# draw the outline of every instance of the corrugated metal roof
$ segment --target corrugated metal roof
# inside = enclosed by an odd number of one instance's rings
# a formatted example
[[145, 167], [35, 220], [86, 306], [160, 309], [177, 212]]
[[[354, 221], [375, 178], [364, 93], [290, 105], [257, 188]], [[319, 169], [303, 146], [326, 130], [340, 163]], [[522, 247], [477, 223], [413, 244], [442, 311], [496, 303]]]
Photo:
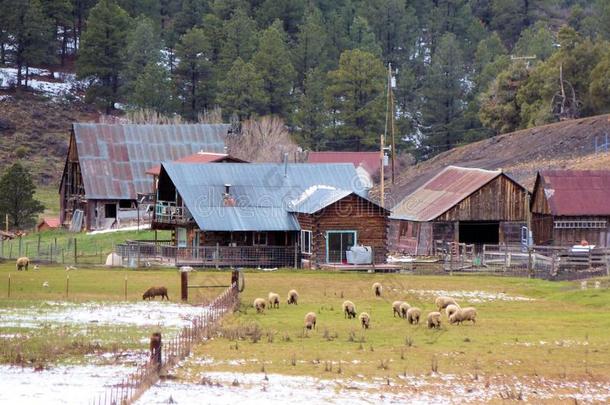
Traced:
[[381, 160], [380, 159], [380, 152], [334, 152], [330, 151], [324, 152], [312, 152], [314, 151], [308, 153], [308, 163], [351, 163], [356, 167], [361, 166], [366, 169], [369, 174], [376, 174], [380, 169]]
[[602, 170], [550, 170], [540, 172], [536, 187], [542, 186], [552, 214], [556, 216], [610, 216], [610, 171]]
[[166, 160], [175, 160], [202, 150], [212, 152], [224, 152], [224, 139], [230, 127], [226, 124], [207, 125], [203, 124], [159, 125], [112, 124], [74, 123], [73, 128], [87, 199], [135, 199], [138, 192], [151, 192], [151, 179], [146, 174], [146, 170]]
[[503, 172], [453, 166], [448, 166], [434, 177], [403, 200], [393, 208], [391, 218], [424, 222], [433, 220], [444, 213], [474, 192], [501, 174]]
[[[294, 201], [296, 203], [290, 206], [289, 211], [299, 213], [312, 214], [335, 202], [340, 200], [353, 193], [351, 190], [347, 190], [330, 188], [316, 188], [313, 192], [309, 193]], [[305, 190], [304, 194], [308, 192]]]
[[[224, 153], [217, 153], [200, 151], [194, 154], [186, 156], [176, 160], [176, 162], [185, 163], [210, 163], [219, 162], [242, 163], [247, 163], [246, 161], [236, 158]], [[161, 166], [157, 165], [153, 167], [146, 170], [146, 174], [158, 176], [160, 172]]]
[[[357, 174], [353, 165], [349, 164], [241, 164], [228, 163], [218, 164], [189, 164], [169, 162], [162, 165], [200, 228], [209, 231], [270, 231], [277, 230], [288, 231], [301, 229], [290, 209], [309, 187], [321, 185], [365, 195], [366, 191], [358, 188]], [[226, 184], [230, 184], [230, 196], [236, 201], [234, 206], [225, 205], [224, 193]]]

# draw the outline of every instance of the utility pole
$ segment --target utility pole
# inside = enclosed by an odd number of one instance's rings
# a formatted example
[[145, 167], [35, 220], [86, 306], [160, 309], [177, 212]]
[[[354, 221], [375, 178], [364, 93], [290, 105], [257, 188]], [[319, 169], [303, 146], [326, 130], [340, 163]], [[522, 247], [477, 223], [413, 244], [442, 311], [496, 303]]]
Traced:
[[392, 89], [392, 74], [391, 63], [388, 63], [387, 89], [386, 112], [386, 118], [384, 132], [387, 137], [388, 130], [390, 133], [390, 144], [389, 149], [391, 152], [392, 185], [395, 181], [395, 143], [394, 110], [394, 101]]
[[384, 202], [385, 204], [384, 197], [385, 192], [384, 173], [384, 165], [385, 161], [384, 156], [384, 136], [385, 135], [381, 134], [380, 139], [380, 176], [380, 198], [381, 206], [384, 207]]

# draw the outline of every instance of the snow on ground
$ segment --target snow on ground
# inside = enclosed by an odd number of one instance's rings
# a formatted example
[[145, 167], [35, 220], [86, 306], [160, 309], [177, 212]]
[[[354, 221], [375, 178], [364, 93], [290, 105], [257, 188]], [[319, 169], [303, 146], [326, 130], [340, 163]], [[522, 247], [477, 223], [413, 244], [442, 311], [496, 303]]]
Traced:
[[82, 366], [65, 366], [55, 367], [48, 370], [36, 371], [30, 368], [13, 367], [1, 365], [0, 370], [0, 404], [48, 405], [63, 404], [89, 404], [97, 395], [102, 394], [111, 386], [118, 383], [131, 372], [135, 371], [135, 367], [90, 365]]
[[[39, 91], [52, 98], [60, 98], [70, 94], [75, 95], [79, 88], [85, 88], [85, 82], [77, 80], [75, 74], [59, 72], [52, 73], [45, 69], [29, 68], [29, 74], [36, 76], [28, 79], [28, 86], [34, 90]], [[0, 68], [0, 88], [7, 88], [15, 84], [17, 79], [17, 69], [13, 68]], [[60, 82], [43, 80], [46, 78], [53, 80], [63, 80]], [[23, 69], [22, 73], [25, 77], [25, 72]]]
[[147, 391], [136, 404], [142, 405], [176, 403], [181, 405], [218, 404], [235, 404], [288, 403], [292, 405], [303, 404], [366, 404], [387, 403], [438, 404], [499, 401], [503, 398], [515, 398], [520, 395], [524, 401], [532, 403], [542, 400], [558, 400], [565, 401], [574, 398], [579, 402], [597, 402], [604, 403], [610, 400], [610, 382], [567, 382], [542, 379], [492, 378], [480, 378], [476, 380], [471, 376], [461, 377], [453, 375], [435, 374], [428, 376], [403, 376], [387, 379], [376, 379], [366, 382], [347, 379], [320, 379], [311, 377], [220, 372], [210, 372], [200, 375], [201, 384], [191, 384], [173, 381], [162, 381]]
[[118, 232], [127, 231], [134, 231], [141, 230], [150, 229], [150, 224], [142, 224], [144, 225], [136, 226], [124, 227], [116, 229], [107, 229], [88, 232], [87, 235], [91, 235], [102, 234]]
[[38, 328], [48, 324], [71, 325], [80, 325], [95, 324], [99, 325], [152, 326], [162, 326], [166, 328], [180, 328], [190, 325], [193, 318], [204, 313], [206, 308], [168, 302], [155, 301], [122, 302], [116, 303], [88, 302], [80, 303], [47, 301], [38, 305], [22, 308], [0, 308], [0, 328], [7, 327]]
[[440, 296], [447, 296], [456, 299], [461, 299], [471, 303], [494, 301], [534, 301], [534, 299], [520, 296], [512, 296], [505, 293], [495, 293], [483, 291], [468, 291], [462, 290], [458, 291], [438, 290], [420, 290], [410, 289], [405, 292], [416, 295], [422, 298], [432, 298]]

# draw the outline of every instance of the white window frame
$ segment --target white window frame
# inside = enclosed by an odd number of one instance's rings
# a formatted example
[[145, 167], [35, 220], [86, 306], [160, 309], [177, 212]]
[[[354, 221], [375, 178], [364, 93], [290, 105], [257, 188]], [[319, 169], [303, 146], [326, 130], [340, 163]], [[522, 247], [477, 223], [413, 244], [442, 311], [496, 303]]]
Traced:
[[[310, 230], [301, 230], [301, 253], [307, 254], [311, 254], [312, 253], [311, 249], [312, 243], [312, 231]], [[305, 239], [305, 235], [307, 235], [307, 244], [304, 243]]]

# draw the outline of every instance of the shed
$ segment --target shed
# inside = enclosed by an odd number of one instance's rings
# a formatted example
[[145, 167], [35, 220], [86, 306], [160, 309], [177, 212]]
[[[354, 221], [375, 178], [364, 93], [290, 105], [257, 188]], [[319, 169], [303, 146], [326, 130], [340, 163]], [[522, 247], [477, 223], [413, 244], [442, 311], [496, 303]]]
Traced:
[[390, 228], [390, 250], [412, 254], [430, 254], [433, 247], [433, 241], [458, 242], [478, 245], [506, 243], [519, 243], [521, 228], [526, 225], [529, 213], [529, 192], [521, 185], [499, 170], [487, 170], [452, 166], [448, 166], [435, 176], [396, 205], [392, 210]]
[[165, 161], [172, 161], [202, 151], [224, 153], [224, 139], [231, 126], [224, 124], [206, 125], [202, 124], [156, 125], [75, 123], [72, 127], [65, 166], [60, 185], [60, 222], [69, 226], [74, 230], [79, 230], [83, 227], [88, 230], [103, 229], [134, 224], [147, 218], [147, 206], [138, 202], [147, 200], [142, 197], [151, 194], [151, 180], [145, 171]]
[[55, 229], [60, 228], [61, 224], [59, 218], [53, 217], [55, 218], [44, 217], [37, 223], [36, 227], [36, 231], [39, 232]]
[[546, 244], [561, 246], [571, 246], [586, 240], [589, 244], [604, 247], [610, 247], [610, 171], [604, 170], [549, 170], [539, 172], [536, 177], [533, 193], [531, 208], [532, 216], [532, 227], [534, 242], [541, 245]]

